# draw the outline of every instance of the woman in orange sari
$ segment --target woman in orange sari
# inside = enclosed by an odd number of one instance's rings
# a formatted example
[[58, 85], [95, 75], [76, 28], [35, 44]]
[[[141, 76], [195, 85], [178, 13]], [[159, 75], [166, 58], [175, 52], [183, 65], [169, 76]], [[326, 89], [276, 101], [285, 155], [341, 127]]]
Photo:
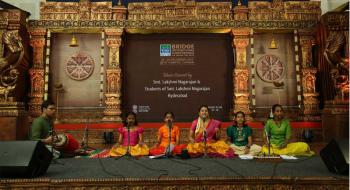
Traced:
[[174, 125], [173, 124], [174, 118], [174, 114], [171, 112], [166, 112], [164, 115], [164, 125], [159, 128], [158, 133], [158, 138], [157, 143], [150, 151], [150, 155], [155, 156], [160, 155], [164, 155], [170, 152], [173, 154], [180, 154], [182, 150], [187, 146], [184, 144], [179, 145], [180, 137], [180, 130], [178, 126]]
[[222, 140], [219, 140], [219, 134], [221, 125], [220, 121], [210, 118], [209, 108], [205, 105], [202, 105], [199, 110], [198, 116], [199, 115], [198, 119], [193, 121], [190, 129], [189, 138], [190, 142], [187, 146], [187, 151], [191, 157], [197, 157], [202, 156], [206, 152], [208, 156], [215, 157], [234, 157], [234, 152], [226, 142]]

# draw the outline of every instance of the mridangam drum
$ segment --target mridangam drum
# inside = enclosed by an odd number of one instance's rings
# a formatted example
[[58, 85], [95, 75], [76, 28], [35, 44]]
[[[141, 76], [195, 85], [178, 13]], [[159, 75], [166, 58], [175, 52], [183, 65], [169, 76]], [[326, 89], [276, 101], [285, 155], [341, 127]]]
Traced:
[[55, 147], [59, 150], [67, 152], [73, 152], [78, 149], [80, 148], [79, 142], [70, 134], [66, 133], [68, 134], [58, 134], [57, 137], [57, 141], [55, 145]]

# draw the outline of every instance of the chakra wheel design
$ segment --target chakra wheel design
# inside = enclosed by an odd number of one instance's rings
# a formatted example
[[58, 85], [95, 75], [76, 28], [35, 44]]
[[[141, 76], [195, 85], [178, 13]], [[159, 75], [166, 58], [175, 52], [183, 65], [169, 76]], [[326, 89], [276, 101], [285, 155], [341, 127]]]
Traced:
[[78, 52], [74, 54], [66, 61], [66, 74], [71, 78], [75, 80], [83, 80], [88, 78], [93, 73], [94, 69], [94, 62], [92, 58], [87, 54], [83, 52]]
[[264, 55], [258, 60], [256, 70], [257, 68], [257, 73], [258, 75], [263, 81], [268, 82], [272, 82], [279, 81], [283, 77], [285, 69], [283, 63], [281, 62], [279, 57], [274, 55]]

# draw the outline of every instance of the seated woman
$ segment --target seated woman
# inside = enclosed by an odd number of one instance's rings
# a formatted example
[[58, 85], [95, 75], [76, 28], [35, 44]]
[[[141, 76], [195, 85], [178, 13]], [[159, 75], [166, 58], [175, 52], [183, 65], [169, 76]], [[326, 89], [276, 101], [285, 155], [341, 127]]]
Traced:
[[[136, 114], [130, 111], [127, 115], [126, 119], [124, 121], [124, 126], [120, 128], [118, 128], [119, 135], [118, 144], [114, 145], [111, 149], [97, 150], [91, 153], [88, 157], [93, 158], [119, 157], [124, 155], [128, 153], [132, 156], [144, 156], [149, 154], [149, 148], [143, 143], [142, 139], [143, 128], [139, 127], [137, 127], [138, 123], [136, 119]], [[128, 136], [130, 136], [130, 140], [128, 142]], [[128, 148], [128, 144], [130, 145], [129, 150]], [[129, 131], [128, 133], [128, 129], [129, 127]]]
[[[171, 112], [166, 112], [164, 115], [164, 125], [159, 128], [158, 133], [158, 138], [157, 143], [150, 151], [150, 155], [156, 156], [157, 155], [161, 155], [166, 153], [170, 151], [171, 153], [176, 154], [180, 154], [181, 152], [186, 146], [185, 144], [179, 145], [180, 135], [180, 131], [178, 126], [174, 125], [173, 124], [174, 118], [174, 114]], [[169, 129], [171, 129], [171, 133], [169, 133]], [[169, 143], [169, 140], [170, 136], [171, 138]]]
[[[149, 154], [149, 148], [143, 142], [143, 138], [142, 134], [144, 130], [143, 129], [143, 128], [137, 126], [138, 124], [136, 117], [136, 114], [130, 111], [127, 115], [126, 120], [124, 123], [124, 127], [120, 128], [118, 128], [119, 136], [118, 145], [116, 145], [110, 150], [109, 155], [113, 157], [115, 156], [117, 157], [122, 156], [126, 154], [130, 154], [132, 156], [145, 156]], [[129, 144], [129, 149], [128, 147]]]
[[220, 121], [210, 118], [209, 108], [205, 105], [202, 105], [199, 110], [198, 116], [199, 115], [198, 119], [194, 120], [192, 123], [189, 134], [189, 138], [190, 142], [187, 146], [187, 151], [191, 157], [195, 157], [202, 156], [206, 151], [209, 156], [222, 157], [233, 157], [234, 153], [232, 149], [223, 140], [219, 140], [219, 135], [221, 123]]
[[231, 144], [230, 147], [234, 150], [235, 154], [239, 155], [246, 154], [252, 155], [256, 155], [261, 151], [261, 147], [252, 143], [252, 129], [246, 124], [244, 112], [238, 111], [235, 115], [234, 124], [231, 126], [227, 128], [227, 135], [230, 140]]
[[268, 154], [268, 144], [266, 138], [266, 133], [269, 137], [270, 145], [270, 153], [278, 155], [293, 155], [308, 156], [312, 156], [315, 152], [311, 151], [307, 143], [301, 142], [289, 143], [292, 133], [290, 124], [288, 120], [284, 118], [284, 112], [282, 106], [278, 104], [274, 104], [272, 108], [273, 115], [273, 119], [267, 120], [264, 130], [264, 135], [265, 144], [262, 149], [262, 153]]

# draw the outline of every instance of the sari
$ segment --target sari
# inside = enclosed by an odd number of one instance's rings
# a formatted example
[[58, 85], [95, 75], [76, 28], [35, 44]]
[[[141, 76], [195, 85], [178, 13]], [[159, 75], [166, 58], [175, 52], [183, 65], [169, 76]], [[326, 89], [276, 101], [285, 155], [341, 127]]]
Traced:
[[[271, 154], [282, 155], [303, 156], [311, 156], [315, 154], [314, 152], [310, 150], [310, 148], [307, 143], [301, 142], [289, 143], [283, 148], [279, 148], [281, 144], [285, 143], [285, 139], [290, 139], [292, 134], [291, 127], [288, 120], [284, 119], [282, 120], [280, 125], [277, 126], [273, 119], [271, 119], [266, 122], [265, 131], [271, 136], [270, 139], [271, 146], [270, 148], [270, 152]], [[262, 148], [261, 152], [264, 154], [268, 154], [268, 148], [265, 144]], [[265, 132], [264, 135], [266, 137]]]
[[[161, 141], [160, 145], [150, 150], [150, 155], [154, 156], [159, 155], [166, 153], [169, 143], [169, 128], [165, 125], [164, 125], [160, 127], [158, 131], [158, 136], [161, 140]], [[171, 151], [171, 153], [176, 154], [181, 154], [182, 149], [186, 148], [186, 145], [184, 144], [179, 145], [175, 145], [176, 141], [177, 138], [180, 137], [180, 132], [179, 127], [175, 126], [173, 126], [171, 130], [171, 134], [170, 147], [173, 147], [173, 149], [169, 151]]]
[[198, 124], [199, 120], [200, 119], [197, 119], [192, 122], [191, 129], [195, 136], [194, 143], [189, 143], [187, 146], [187, 150], [190, 156], [193, 157], [197, 157], [202, 156], [205, 152], [204, 135], [204, 131], [206, 131], [206, 133], [207, 139], [206, 137], [207, 145], [207, 155], [211, 157], [222, 157], [226, 158], [234, 156], [234, 152], [226, 142], [222, 140], [217, 140], [216, 137], [216, 130], [220, 130], [221, 124], [221, 122], [213, 119], [210, 119], [208, 124], [206, 128], [204, 130], [204, 127], [200, 124]]

